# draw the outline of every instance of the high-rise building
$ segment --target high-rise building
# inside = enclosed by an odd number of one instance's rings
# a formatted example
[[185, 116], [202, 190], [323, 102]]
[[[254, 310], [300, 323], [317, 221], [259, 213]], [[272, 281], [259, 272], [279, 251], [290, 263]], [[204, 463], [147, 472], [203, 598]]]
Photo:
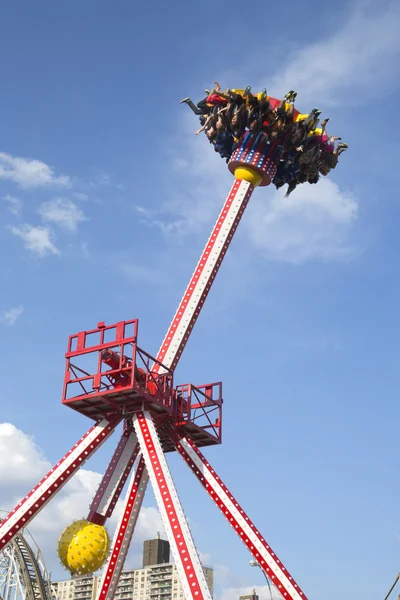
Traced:
[[[152, 564], [141, 569], [122, 571], [119, 581], [115, 594], [115, 600], [184, 600], [184, 595], [177, 570], [174, 564], [169, 562], [169, 543], [158, 538], [149, 542], [160, 541], [168, 544], [168, 561], [156, 564]], [[58, 600], [95, 600], [101, 578], [91, 575], [76, 577], [65, 581], [53, 582], [53, 587], [56, 591]], [[212, 596], [213, 594], [213, 568], [202, 566]], [[254, 598], [250, 595], [249, 600], [258, 600], [258, 597]], [[166, 554], [162, 558], [167, 558]], [[143, 563], [145, 558], [143, 555]]]
[[99, 578], [92, 575], [87, 575], [80, 577], [74, 577], [69, 580], [56, 582], [52, 584], [56, 592], [58, 600], [95, 600], [97, 589], [98, 580]]
[[165, 563], [169, 563], [170, 559], [170, 546], [168, 541], [160, 539], [160, 535], [158, 534], [156, 539], [144, 541], [143, 550], [142, 569], [148, 566], [157, 565]]
[[[175, 565], [167, 563], [147, 567], [143, 569], [122, 571], [115, 594], [115, 600], [184, 600], [184, 594]], [[83, 577], [79, 577], [64, 581], [53, 582], [53, 587], [56, 592], [58, 600], [95, 600], [100, 581], [100, 577], [89, 575]], [[203, 569], [210, 592], [213, 594], [213, 569], [209, 567], [203, 567]]]

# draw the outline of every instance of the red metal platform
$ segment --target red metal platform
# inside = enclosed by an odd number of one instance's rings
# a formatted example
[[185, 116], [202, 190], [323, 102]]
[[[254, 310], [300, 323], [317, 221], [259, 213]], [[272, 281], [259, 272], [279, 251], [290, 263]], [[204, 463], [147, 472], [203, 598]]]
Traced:
[[185, 436], [190, 437], [199, 447], [221, 443], [222, 394], [222, 386], [221, 382], [196, 386], [185, 384], [174, 388], [173, 372], [137, 345], [138, 319], [107, 325], [99, 323], [96, 329], [80, 332], [69, 337], [62, 400], [63, 404], [90, 418], [97, 420], [117, 414], [127, 417], [143, 410], [150, 411], [157, 426], [164, 451], [171, 451], [175, 448], [168, 435], [163, 433], [163, 425], [172, 424]]

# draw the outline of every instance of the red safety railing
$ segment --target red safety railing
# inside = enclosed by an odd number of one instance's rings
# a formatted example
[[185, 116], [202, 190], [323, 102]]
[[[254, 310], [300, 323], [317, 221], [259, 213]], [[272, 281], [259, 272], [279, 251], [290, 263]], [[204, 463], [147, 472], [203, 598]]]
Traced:
[[222, 432], [222, 382], [216, 382], [199, 386], [195, 386], [191, 384], [184, 384], [176, 387], [176, 425], [183, 425], [186, 423], [190, 423], [205, 431], [214, 438], [219, 443], [221, 442]]
[[[173, 412], [173, 373], [137, 345], [138, 320], [130, 320], [107, 326], [99, 322], [97, 329], [86, 331], [70, 336], [66, 356], [66, 365], [63, 394], [63, 403], [85, 414], [92, 414], [87, 407], [96, 406], [101, 413], [102, 405], [105, 412], [109, 412], [110, 406], [116, 410], [126, 412], [127, 405], [131, 411], [136, 398], [139, 405], [141, 401], [161, 403], [169, 412]], [[151, 367], [155, 364], [159, 364], [161, 374], [154, 372]], [[104, 407], [100, 402], [98, 398], [103, 398]]]

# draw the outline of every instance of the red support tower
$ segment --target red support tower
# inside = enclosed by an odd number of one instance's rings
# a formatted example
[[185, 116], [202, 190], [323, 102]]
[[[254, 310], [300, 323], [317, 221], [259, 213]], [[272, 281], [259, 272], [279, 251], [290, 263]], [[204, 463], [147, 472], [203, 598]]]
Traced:
[[97, 596], [102, 600], [112, 600], [139, 514], [148, 479], [153, 488], [187, 600], [212, 600], [195, 546], [166, 461], [165, 453], [177, 450], [231, 524], [260, 566], [284, 597], [293, 600], [305, 600], [305, 596], [257, 529], [201, 453], [199, 447], [221, 444], [222, 410], [222, 387], [220, 382], [198, 386], [187, 384], [174, 386], [174, 371], [252, 193], [256, 185], [267, 185], [274, 176], [280, 156], [280, 146], [267, 143], [264, 137], [255, 139], [246, 137], [234, 155], [230, 167], [236, 178], [159, 351], [155, 358], [138, 346], [138, 320], [122, 321], [114, 325], [99, 323], [96, 329], [81, 332], [69, 337], [62, 403], [96, 421], [88, 432], [20, 503], [0, 525], [0, 550], [31, 520], [95, 451], [121, 421], [124, 425], [121, 437], [89, 510], [88, 520], [101, 527], [111, 515], [125, 483], [130, 476], [123, 512], [112, 542], [112, 547]]

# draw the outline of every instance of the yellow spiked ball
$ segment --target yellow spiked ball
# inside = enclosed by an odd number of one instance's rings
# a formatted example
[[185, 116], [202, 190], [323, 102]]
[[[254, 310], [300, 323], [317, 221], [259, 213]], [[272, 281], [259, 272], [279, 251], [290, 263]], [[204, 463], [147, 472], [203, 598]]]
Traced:
[[104, 563], [108, 555], [110, 544], [110, 538], [104, 526], [97, 525], [85, 520], [78, 520], [67, 527], [62, 533], [58, 542], [58, 554], [62, 563], [69, 572], [73, 575], [85, 575], [97, 571]]

